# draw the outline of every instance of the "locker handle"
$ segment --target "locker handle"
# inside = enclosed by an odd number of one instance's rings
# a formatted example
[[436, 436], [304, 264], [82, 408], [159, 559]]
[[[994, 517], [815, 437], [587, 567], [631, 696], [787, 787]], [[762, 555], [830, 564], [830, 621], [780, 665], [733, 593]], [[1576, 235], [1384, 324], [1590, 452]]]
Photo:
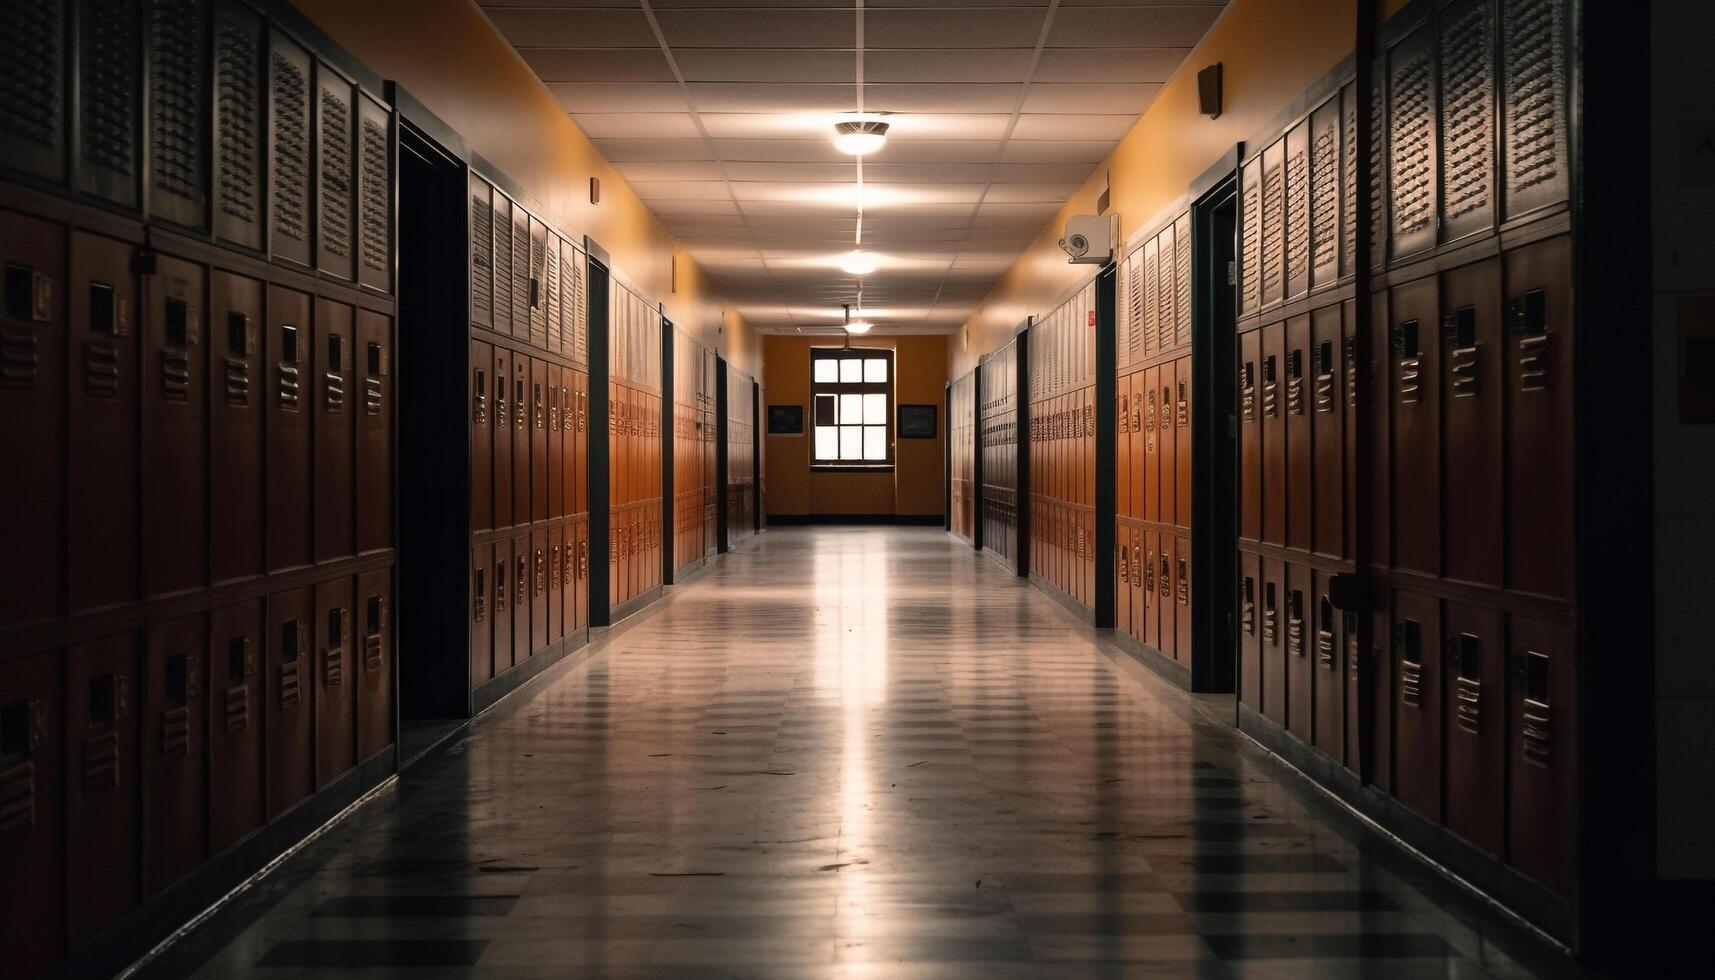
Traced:
[[5, 308], [7, 317], [20, 322], [45, 322], [51, 319], [52, 307], [52, 280], [28, 265], [7, 263], [5, 275]]
[[1507, 309], [1508, 328], [1512, 333], [1528, 337], [1541, 336], [1547, 334], [1547, 291], [1539, 288], [1529, 290], [1509, 301]]

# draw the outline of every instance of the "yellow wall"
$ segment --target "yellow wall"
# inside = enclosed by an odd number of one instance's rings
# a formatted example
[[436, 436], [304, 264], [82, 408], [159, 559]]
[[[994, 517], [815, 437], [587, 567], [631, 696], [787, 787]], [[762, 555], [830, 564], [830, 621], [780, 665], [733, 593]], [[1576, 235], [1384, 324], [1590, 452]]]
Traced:
[[[1110, 210], [1119, 213], [1122, 239], [1128, 239], [1185, 194], [1189, 186], [1238, 142], [1254, 137], [1263, 126], [1354, 50], [1356, 0], [1234, 0], [1114, 152], [1003, 276], [949, 347], [949, 371], [956, 378], [974, 367], [979, 357], [1004, 345], [1025, 316], [1047, 313], [1053, 300], [1090, 272], [1090, 267], [1070, 265], [1057, 245], [1065, 220], [1072, 215], [1094, 213], [1102, 187], [1111, 185]], [[1196, 72], [1218, 61], [1223, 64], [1223, 115], [1212, 121], [1199, 113]]]
[[804, 406], [807, 432], [799, 436], [766, 436], [767, 511], [771, 515], [855, 514], [874, 515], [939, 515], [943, 512], [944, 408], [948, 338], [941, 336], [867, 336], [853, 339], [853, 347], [894, 349], [896, 370], [895, 404], [932, 404], [937, 406], [938, 431], [935, 439], [898, 439], [894, 472], [848, 474], [810, 471], [810, 351], [813, 346], [841, 346], [840, 338], [768, 335], [761, 338], [764, 344], [764, 386], [769, 404]]
[[[468, 145], [526, 191], [528, 205], [570, 234], [590, 236], [610, 252], [615, 270], [665, 306], [668, 316], [747, 373], [757, 373], [755, 340], [744, 320], [728, 310], [710, 282], [615, 170], [597, 151], [549, 92], [471, 0], [293, 0], [307, 17], [370, 69], [398, 83], [467, 140]], [[589, 177], [601, 179], [601, 203], [589, 203]], [[677, 291], [673, 291], [673, 257], [677, 255]]]

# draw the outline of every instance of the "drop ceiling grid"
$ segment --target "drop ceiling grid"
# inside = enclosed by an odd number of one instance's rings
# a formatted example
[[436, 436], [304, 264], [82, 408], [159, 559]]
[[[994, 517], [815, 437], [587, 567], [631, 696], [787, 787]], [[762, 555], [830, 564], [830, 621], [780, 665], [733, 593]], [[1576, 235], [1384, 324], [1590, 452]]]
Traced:
[[864, 280], [864, 304], [908, 314], [918, 329], [952, 333], [1130, 128], [1220, 13], [1227, 0], [1003, 0], [864, 0], [860, 46], [856, 0], [478, 0], [491, 19], [591, 139], [742, 313], [763, 331], [833, 324], [840, 303], [855, 300], [857, 282], [828, 266], [830, 258], [850, 249], [858, 217], [850, 190], [858, 168], [828, 140], [832, 116], [862, 108], [895, 116], [889, 145], [863, 163], [865, 247], [897, 260]]

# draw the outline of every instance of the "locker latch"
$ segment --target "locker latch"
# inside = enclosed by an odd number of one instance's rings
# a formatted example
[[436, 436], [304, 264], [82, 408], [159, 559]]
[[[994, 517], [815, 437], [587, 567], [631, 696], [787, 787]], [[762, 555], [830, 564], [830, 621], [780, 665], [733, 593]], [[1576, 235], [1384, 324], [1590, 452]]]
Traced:
[[1328, 597], [1334, 608], [1350, 612], [1365, 611], [1369, 606], [1366, 580], [1352, 573], [1337, 573], [1329, 576], [1327, 585]]
[[1508, 330], [1516, 335], [1527, 336], [1540, 336], [1547, 333], [1547, 294], [1545, 289], [1531, 289], [1509, 301], [1507, 307]]
[[1476, 307], [1467, 305], [1444, 316], [1442, 322], [1442, 345], [1449, 347], [1448, 364], [1453, 398], [1475, 397], [1478, 393], [1478, 369], [1476, 323]]
[[1454, 665], [1456, 677], [1454, 690], [1456, 727], [1469, 734], [1481, 734], [1482, 690], [1479, 637], [1466, 633], [1448, 637], [1444, 642], [1444, 656]]
[[47, 322], [52, 316], [52, 280], [29, 266], [18, 264], [8, 263], [5, 272], [5, 308], [7, 318], [22, 322]]

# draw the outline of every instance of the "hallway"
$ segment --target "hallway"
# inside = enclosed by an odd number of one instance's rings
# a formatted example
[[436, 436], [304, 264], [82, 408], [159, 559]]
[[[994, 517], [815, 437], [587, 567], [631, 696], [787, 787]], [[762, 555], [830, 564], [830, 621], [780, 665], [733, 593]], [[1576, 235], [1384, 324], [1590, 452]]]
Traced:
[[[1571, 968], [1513, 925], [1360, 827], [1223, 722], [1231, 697], [1193, 697], [1164, 682], [1018, 578], [936, 529], [819, 528], [773, 530], [568, 659], [311, 842], [140, 971], [140, 977], [327, 976], [335, 969], [396, 968], [384, 975], [418, 977], [707, 976], [1562, 976]], [[400, 636], [402, 658], [430, 639]]]

